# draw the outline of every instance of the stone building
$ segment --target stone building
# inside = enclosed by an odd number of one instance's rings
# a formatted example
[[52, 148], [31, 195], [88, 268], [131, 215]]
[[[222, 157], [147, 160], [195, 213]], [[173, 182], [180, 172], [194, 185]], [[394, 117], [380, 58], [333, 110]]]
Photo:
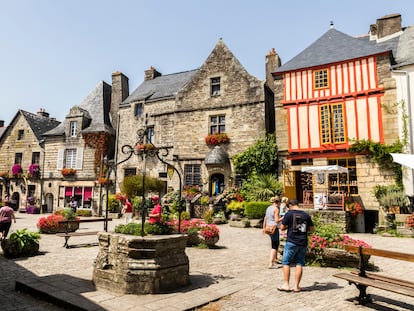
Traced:
[[[287, 196], [296, 197], [304, 203], [313, 207], [327, 199], [331, 207], [343, 209], [343, 195], [359, 196], [365, 209], [365, 220], [367, 231], [371, 231], [378, 220], [379, 206], [373, 195], [373, 187], [378, 184], [389, 184], [394, 182], [393, 172], [381, 170], [368, 156], [349, 153], [349, 149], [354, 140], [366, 140], [386, 144], [392, 144], [398, 140], [401, 129], [401, 116], [396, 105], [398, 101], [396, 82], [390, 69], [396, 65], [396, 55], [399, 41], [406, 29], [401, 27], [401, 17], [398, 13], [378, 19], [371, 27], [369, 35], [358, 37], [352, 37], [337, 30], [333, 26], [316, 41], [284, 65], [274, 69], [269, 66], [267, 76], [273, 73], [277, 131], [277, 141], [280, 153], [280, 164]], [[303, 172], [303, 167], [320, 167], [330, 165], [338, 165], [348, 168], [348, 173], [321, 174], [311, 174]]]
[[25, 209], [28, 203], [28, 198], [32, 198], [38, 206], [42, 200], [42, 189], [44, 186], [42, 176], [44, 176], [44, 143], [42, 133], [56, 127], [60, 122], [50, 116], [44, 109], [40, 109], [38, 113], [34, 114], [23, 110], [18, 111], [8, 126], [4, 128], [4, 121], [1, 125], [2, 129], [0, 139], [0, 198], [9, 197], [15, 209]]
[[[122, 162], [117, 168], [118, 182], [128, 175], [142, 173], [144, 169], [150, 176], [163, 179], [166, 183], [166, 190], [177, 190], [180, 184], [179, 175], [183, 187], [198, 186], [213, 196], [220, 194], [226, 188], [234, 185], [237, 181], [231, 159], [236, 154], [245, 150], [266, 133], [275, 133], [275, 120], [272, 90], [265, 83], [249, 74], [221, 39], [199, 69], [164, 75], [152, 67], [145, 71], [144, 81], [122, 103], [111, 103], [119, 108], [119, 126], [117, 162]], [[136, 133], [141, 128], [146, 128], [146, 138], [157, 147], [166, 147], [168, 152], [164, 159], [176, 168], [180, 175], [176, 173], [168, 177], [168, 166], [155, 158], [149, 158], [145, 161], [134, 155], [127, 161], [128, 154], [123, 153], [126, 144], [135, 149], [137, 140]], [[213, 134], [221, 134], [222, 144], [212, 136], [206, 137]]]
[[112, 117], [117, 115], [116, 107], [111, 109], [112, 96], [118, 96], [122, 99], [122, 94], [113, 94], [111, 86], [102, 80], [80, 104], [72, 107], [63, 122], [58, 126], [48, 131], [43, 134], [45, 141], [44, 190], [45, 202], [50, 210], [65, 207], [72, 196], [78, 201], [79, 208], [86, 209], [91, 209], [93, 214], [101, 214], [104, 202], [103, 197], [106, 193], [103, 189], [104, 178], [107, 168], [104, 162], [104, 158], [112, 159], [114, 155], [115, 136], [115, 130], [112, 126]]

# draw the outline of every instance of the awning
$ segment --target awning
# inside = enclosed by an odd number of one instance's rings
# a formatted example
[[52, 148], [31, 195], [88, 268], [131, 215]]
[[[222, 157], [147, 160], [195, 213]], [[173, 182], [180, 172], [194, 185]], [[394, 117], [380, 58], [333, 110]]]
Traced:
[[348, 171], [348, 169], [344, 167], [337, 165], [329, 165], [327, 166], [306, 166], [302, 167], [301, 171], [304, 172], [317, 174], [324, 173], [328, 173], [326, 174], [333, 173], [347, 173]]
[[412, 169], [414, 169], [414, 154], [401, 154], [391, 153], [392, 158], [393, 156], [393, 161], [400, 164], [408, 167]]

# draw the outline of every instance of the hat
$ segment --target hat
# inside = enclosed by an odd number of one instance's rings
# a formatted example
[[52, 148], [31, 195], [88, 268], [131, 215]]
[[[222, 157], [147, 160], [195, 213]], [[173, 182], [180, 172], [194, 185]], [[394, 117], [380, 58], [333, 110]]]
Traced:
[[154, 195], [152, 198], [152, 201], [158, 201], [159, 200], [159, 196], [158, 195]]
[[290, 200], [286, 197], [282, 197], [281, 202], [286, 203]]

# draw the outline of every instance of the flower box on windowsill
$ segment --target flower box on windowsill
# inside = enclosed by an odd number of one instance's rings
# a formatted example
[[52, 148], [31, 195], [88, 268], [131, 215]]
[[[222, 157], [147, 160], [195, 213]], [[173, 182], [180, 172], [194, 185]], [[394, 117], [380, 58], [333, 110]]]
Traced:
[[76, 169], [70, 168], [63, 168], [61, 171], [61, 172], [64, 178], [65, 177], [72, 177], [76, 175]]
[[230, 140], [226, 133], [214, 133], [206, 136], [205, 139], [206, 144], [210, 146], [214, 146], [224, 144], [229, 143]]

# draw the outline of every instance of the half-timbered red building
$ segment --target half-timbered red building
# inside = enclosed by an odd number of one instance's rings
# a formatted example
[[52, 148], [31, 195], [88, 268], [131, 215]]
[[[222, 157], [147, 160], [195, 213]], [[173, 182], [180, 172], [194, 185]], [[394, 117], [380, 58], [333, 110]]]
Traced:
[[[391, 67], [394, 61], [393, 53], [398, 43], [398, 37], [402, 32], [400, 15], [396, 14], [377, 20], [377, 29], [388, 29], [381, 38], [372, 29], [369, 35], [361, 37], [353, 37], [336, 30], [333, 26], [315, 42], [291, 60], [272, 72], [275, 82], [275, 95], [277, 136], [286, 196], [300, 199], [306, 207], [326, 207], [332, 209], [344, 209], [344, 196], [359, 196], [368, 216], [371, 211], [378, 213], [378, 204], [373, 196], [373, 187], [377, 184], [393, 183], [392, 172], [384, 172], [366, 156], [351, 154], [349, 148], [353, 142], [359, 140], [370, 140], [381, 143], [393, 143], [399, 138], [398, 114], [390, 108], [395, 107], [396, 97], [395, 81], [391, 76]], [[337, 172], [329, 173], [324, 170], [334, 165], [347, 168], [348, 172]], [[373, 226], [376, 220], [372, 220], [369, 226]]]

